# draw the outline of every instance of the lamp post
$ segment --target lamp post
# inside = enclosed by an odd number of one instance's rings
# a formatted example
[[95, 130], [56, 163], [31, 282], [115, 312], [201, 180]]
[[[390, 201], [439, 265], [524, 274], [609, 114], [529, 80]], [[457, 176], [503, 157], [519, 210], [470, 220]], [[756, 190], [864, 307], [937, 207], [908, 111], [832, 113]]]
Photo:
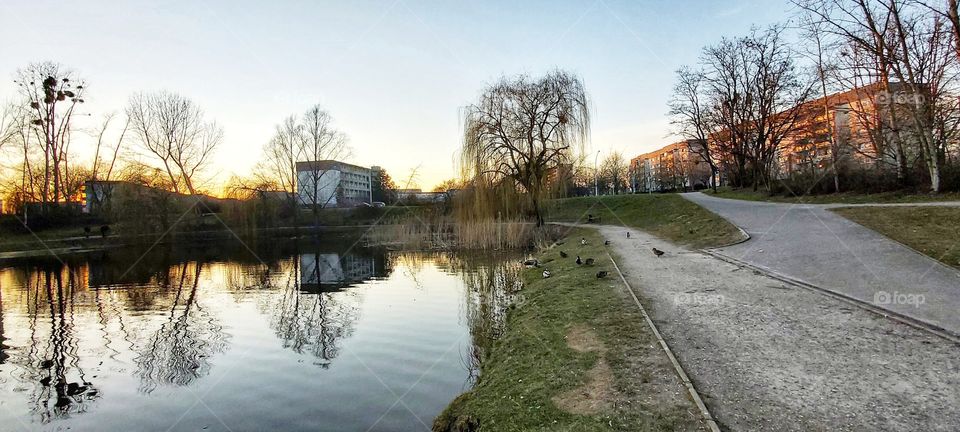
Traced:
[[598, 179], [597, 160], [600, 153], [599, 149], [595, 156], [595, 196], [599, 196]]

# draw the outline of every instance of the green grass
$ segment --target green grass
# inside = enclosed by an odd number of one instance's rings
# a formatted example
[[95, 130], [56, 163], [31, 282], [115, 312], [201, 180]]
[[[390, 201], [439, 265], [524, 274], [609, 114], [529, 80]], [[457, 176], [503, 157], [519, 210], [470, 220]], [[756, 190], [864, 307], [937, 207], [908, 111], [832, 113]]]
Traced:
[[601, 218], [601, 224], [626, 225], [643, 230], [675, 243], [699, 248], [720, 246], [732, 243], [740, 239], [741, 234], [737, 228], [719, 216], [676, 194], [638, 194], [630, 195], [573, 198], [554, 200], [547, 204], [547, 221], [586, 222], [588, 213]]
[[874, 230], [888, 237], [953, 267], [960, 268], [960, 208], [952, 207], [855, 207], [833, 209], [836, 213]]
[[15, 233], [7, 232], [0, 233], [0, 252], [17, 251], [55, 249], [75, 246], [79, 244], [93, 244], [98, 243], [100, 238], [99, 227], [94, 227], [89, 240], [84, 238], [85, 234], [82, 227], [68, 227], [42, 230], [35, 233], [25, 232], [19, 232]]
[[753, 201], [761, 201], [791, 203], [824, 204], [832, 204], [899, 203], [931, 202], [942, 201], [960, 201], [960, 193], [923, 194], [906, 191], [897, 191], [869, 194], [847, 192], [831, 194], [798, 196], [774, 195], [761, 190], [755, 192], [751, 189], [734, 189], [727, 187], [722, 187], [715, 193], [711, 190], [704, 190], [703, 192], [717, 197]]
[[[683, 391], [666, 356], [635, 306], [626, 301], [618, 278], [604, 250], [602, 238], [593, 229], [575, 229], [569, 233], [566, 244], [546, 250], [538, 258], [554, 275], [548, 279], [541, 278], [542, 268], [524, 269], [523, 301], [509, 311], [504, 334], [493, 345], [490, 356], [482, 361], [479, 380], [474, 388], [456, 399], [434, 422], [433, 431], [526, 431], [695, 430], [699, 421], [690, 413], [697, 411], [685, 397], [679, 405], [659, 406], [647, 405], [671, 398], [656, 395], [650, 382], [666, 379], [672, 393]], [[577, 415], [562, 411], [550, 400], [555, 396], [583, 384], [586, 371], [593, 367], [602, 354], [613, 370], [615, 385], [621, 396], [612, 411], [598, 415]], [[595, 330], [607, 349], [603, 354], [596, 351], [581, 353], [569, 348], [564, 337], [573, 325], [585, 325]], [[597, 264], [591, 267], [575, 265], [573, 256], [577, 255], [596, 258]], [[612, 274], [605, 279], [596, 279], [597, 270], [608, 270]], [[563, 260], [558, 254], [564, 248], [571, 256]], [[589, 241], [588, 246], [580, 246], [578, 241], [583, 236]], [[657, 373], [670, 376], [651, 377]]]

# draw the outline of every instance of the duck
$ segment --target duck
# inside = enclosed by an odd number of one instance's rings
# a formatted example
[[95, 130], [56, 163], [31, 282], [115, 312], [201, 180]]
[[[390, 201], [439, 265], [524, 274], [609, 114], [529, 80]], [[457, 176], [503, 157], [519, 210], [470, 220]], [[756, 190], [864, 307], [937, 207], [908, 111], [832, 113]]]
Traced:
[[539, 265], [539, 261], [533, 258], [529, 258], [523, 262], [523, 265], [529, 268], [532, 267], [538, 267]]
[[561, 258], [567, 258], [568, 256], [568, 254], [566, 252], [562, 251], [559, 252]]
[[626, 237], [627, 239], [631, 238], [631, 234], [628, 230], [626, 233]]
[[590, 266], [594, 265], [595, 261], [594, 258], [588, 258], [584, 261], [585, 265]]
[[609, 245], [612, 243], [608, 240], [605, 240], [604, 243], [604, 245]]
[[652, 247], [652, 251], [658, 258], [665, 254], [665, 252], [658, 249], [654, 247], [653, 249]]
[[608, 272], [606, 271], [602, 270], [597, 272], [596, 276], [598, 279], [602, 279], [606, 277], [608, 274]]
[[580, 256], [577, 256], [575, 262], [577, 265], [581, 265], [583, 262]]
[[545, 279], [550, 277], [551, 276], [551, 272], [548, 270], [544, 270], [542, 274], [543, 278]]
[[582, 238], [580, 242], [581, 245], [586, 245], [587, 243], [585, 238]]

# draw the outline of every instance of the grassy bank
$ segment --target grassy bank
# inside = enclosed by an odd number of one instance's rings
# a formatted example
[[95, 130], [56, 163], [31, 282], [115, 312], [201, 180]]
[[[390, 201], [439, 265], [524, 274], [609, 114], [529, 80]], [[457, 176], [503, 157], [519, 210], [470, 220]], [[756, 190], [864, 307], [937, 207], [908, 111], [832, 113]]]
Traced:
[[547, 219], [551, 221], [574, 222], [586, 222], [588, 213], [600, 218], [600, 224], [625, 225], [638, 228], [675, 243], [695, 247], [713, 247], [731, 243], [740, 239], [741, 234], [737, 228], [719, 216], [675, 194], [637, 194], [632, 195], [569, 198], [550, 201], [547, 206]]
[[858, 223], [874, 230], [946, 264], [960, 269], [960, 208], [950, 207], [853, 207], [834, 209], [834, 211]]
[[[524, 287], [513, 309], [509, 312], [504, 333], [481, 363], [480, 377], [475, 387], [455, 400], [434, 422], [434, 431], [511, 431], [544, 430], [558, 431], [659, 430], [699, 430], [699, 420], [693, 414], [696, 410], [685, 394], [669, 362], [636, 307], [627, 301], [620, 281], [604, 251], [602, 239], [592, 229], [578, 229], [569, 233], [562, 244], [547, 250], [539, 256], [543, 267], [523, 270]], [[575, 255], [596, 258], [595, 266], [579, 266], [574, 263]], [[598, 279], [595, 274], [602, 269], [612, 273], [605, 279]], [[543, 268], [552, 271], [551, 278], [542, 279]], [[579, 246], [580, 237], [588, 239], [588, 246]], [[561, 259], [559, 250], [565, 250], [570, 257]]]
[[750, 189], [734, 189], [726, 187], [718, 189], [716, 193], [708, 189], [702, 192], [719, 197], [752, 201], [761, 201], [791, 203], [824, 204], [832, 204], [836, 203], [847, 204], [880, 203], [903, 203], [949, 201], [960, 201], [960, 193], [950, 193], [932, 194], [912, 193], [908, 191], [897, 191], [871, 194], [855, 193], [840, 193], [820, 195], [789, 196], [781, 195], [772, 195], [764, 191], [754, 191]]
[[[429, 223], [442, 219], [443, 208], [436, 206], [393, 206], [384, 208], [323, 209], [316, 220], [308, 210], [303, 210], [298, 221], [300, 227], [295, 229], [293, 218], [277, 221], [272, 227], [264, 228], [235, 223], [237, 219], [225, 214], [209, 214], [200, 216], [192, 213], [184, 215], [170, 215], [171, 229], [164, 237], [170, 240], [204, 238], [220, 234], [230, 237], [237, 235], [291, 235], [295, 232], [310, 232], [315, 220], [324, 232], [374, 224], [389, 225]], [[29, 230], [23, 227], [12, 215], [5, 227], [0, 227], [0, 252], [44, 251], [48, 249], [63, 250], [74, 248], [99, 248], [120, 244], [152, 242], [165, 231], [157, 227], [147, 228], [141, 223], [126, 221], [110, 223], [109, 238], [103, 238], [99, 230], [103, 223], [79, 221], [55, 227]], [[83, 230], [86, 225], [92, 230], [89, 234]]]

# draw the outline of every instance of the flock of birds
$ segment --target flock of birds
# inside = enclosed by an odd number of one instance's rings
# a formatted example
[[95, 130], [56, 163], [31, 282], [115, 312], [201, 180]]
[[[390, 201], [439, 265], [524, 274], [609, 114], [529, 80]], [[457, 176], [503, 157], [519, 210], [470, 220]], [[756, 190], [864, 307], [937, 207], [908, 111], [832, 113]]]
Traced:
[[[595, 263], [595, 259], [590, 257], [583, 259], [578, 255], [576, 255], [575, 263], [579, 266], [593, 266]], [[528, 267], [540, 267], [540, 264], [538, 260], [531, 258], [524, 261], [524, 265]], [[609, 273], [605, 270], [601, 270], [596, 273], [596, 279], [602, 279], [607, 277]], [[655, 256], [659, 258], [665, 254], [665, 252], [654, 247], [653, 246], [652, 251]], [[551, 277], [552, 273], [548, 269], [544, 269], [541, 276], [545, 279]], [[560, 249], [559, 254], [562, 259], [569, 258], [569, 254]], [[587, 245], [587, 242], [585, 238], [581, 238], [580, 243], [581, 247]], [[611, 240], [605, 240], [603, 244], [607, 246], [611, 244]], [[626, 233], [626, 238], [631, 238], [631, 234], [628, 230]], [[562, 245], [564, 242], [557, 242], [556, 245]]]

